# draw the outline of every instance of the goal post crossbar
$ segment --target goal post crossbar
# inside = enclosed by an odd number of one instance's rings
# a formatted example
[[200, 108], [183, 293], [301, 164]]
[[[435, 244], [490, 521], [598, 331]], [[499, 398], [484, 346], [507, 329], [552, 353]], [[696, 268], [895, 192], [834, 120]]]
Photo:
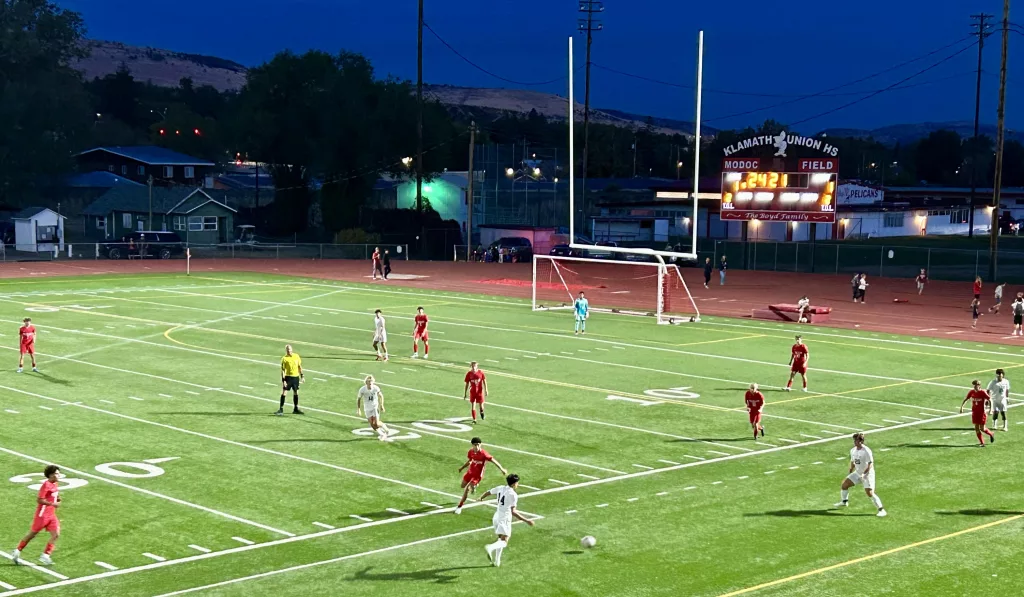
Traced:
[[661, 255], [653, 255], [655, 262], [640, 262], [543, 255], [535, 255], [533, 261], [532, 290], [532, 310], [573, 310], [577, 294], [581, 291], [589, 293], [590, 311], [639, 316], [654, 316], [660, 325], [700, 320], [699, 311], [679, 267], [673, 264], [666, 264]]

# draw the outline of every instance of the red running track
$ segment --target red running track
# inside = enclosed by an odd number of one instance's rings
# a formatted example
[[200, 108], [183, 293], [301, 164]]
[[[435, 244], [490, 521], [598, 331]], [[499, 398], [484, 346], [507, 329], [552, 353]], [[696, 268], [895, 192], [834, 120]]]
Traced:
[[[867, 304], [852, 303], [850, 276], [733, 270], [729, 272], [725, 286], [719, 286], [716, 270], [710, 289], [703, 288], [703, 274], [700, 269], [683, 269], [684, 276], [702, 314], [750, 319], [752, 310], [773, 303], [793, 303], [806, 293], [813, 304], [833, 307], [829, 326], [908, 335], [1007, 344], [1024, 344], [1024, 338], [1010, 336], [1013, 324], [1008, 304], [1020, 289], [1008, 286], [1004, 291], [1005, 303], [1000, 314], [987, 314], [987, 308], [993, 304], [991, 284], [982, 293], [982, 316], [976, 330], [971, 329], [970, 303], [973, 297], [970, 282], [930, 281], [922, 296], [918, 296], [914, 279], [868, 278]], [[376, 282], [383, 285], [528, 298], [531, 294], [531, 264], [514, 264], [396, 261], [394, 275], [416, 275], [416, 279], [398, 279]], [[288, 259], [276, 260], [238, 259], [194, 260], [192, 270], [195, 276], [219, 272], [250, 272], [302, 276], [354, 282], [371, 282], [369, 261]], [[16, 279], [90, 275], [184, 273], [184, 262], [180, 260], [162, 261], [15, 262], [0, 264], [0, 278]], [[30, 289], [32, 280], [12, 281], [2, 283], [10, 290]], [[908, 301], [896, 303], [894, 298]]]

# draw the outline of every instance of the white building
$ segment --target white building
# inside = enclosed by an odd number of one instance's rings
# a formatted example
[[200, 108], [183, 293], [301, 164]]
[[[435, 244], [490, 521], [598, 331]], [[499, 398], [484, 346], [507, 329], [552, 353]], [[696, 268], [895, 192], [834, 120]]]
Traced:
[[34, 252], [51, 252], [64, 249], [64, 225], [65, 217], [47, 208], [31, 207], [22, 210], [12, 218], [15, 225], [15, 247], [17, 251]]

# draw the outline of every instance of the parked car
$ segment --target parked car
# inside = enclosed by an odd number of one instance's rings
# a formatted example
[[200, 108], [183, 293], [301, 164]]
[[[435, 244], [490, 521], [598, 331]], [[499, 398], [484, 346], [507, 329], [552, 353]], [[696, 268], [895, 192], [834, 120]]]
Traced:
[[525, 262], [532, 261], [533, 253], [532, 246], [528, 238], [523, 237], [503, 237], [494, 242], [490, 246], [489, 251], [493, 254], [495, 250], [504, 250], [506, 260], [520, 262]]
[[572, 257], [588, 257], [588, 253], [585, 249], [572, 248], [567, 244], [559, 244], [552, 247], [549, 252], [549, 255], [555, 256]]
[[127, 234], [118, 241], [105, 243], [101, 247], [101, 253], [111, 259], [136, 258], [152, 258], [167, 259], [184, 254], [185, 250], [185, 244], [177, 233], [164, 231], [140, 231]]

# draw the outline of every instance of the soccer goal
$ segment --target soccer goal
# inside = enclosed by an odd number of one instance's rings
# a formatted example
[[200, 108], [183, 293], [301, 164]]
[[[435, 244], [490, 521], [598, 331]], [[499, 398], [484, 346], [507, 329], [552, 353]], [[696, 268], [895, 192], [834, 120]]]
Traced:
[[673, 264], [666, 264], [660, 256], [654, 254], [652, 262], [641, 262], [540, 255], [535, 255], [533, 262], [532, 297], [532, 310], [571, 310], [580, 290], [584, 292], [593, 311], [636, 316], [654, 317], [659, 324], [675, 324], [700, 321], [699, 311], [678, 266]]

